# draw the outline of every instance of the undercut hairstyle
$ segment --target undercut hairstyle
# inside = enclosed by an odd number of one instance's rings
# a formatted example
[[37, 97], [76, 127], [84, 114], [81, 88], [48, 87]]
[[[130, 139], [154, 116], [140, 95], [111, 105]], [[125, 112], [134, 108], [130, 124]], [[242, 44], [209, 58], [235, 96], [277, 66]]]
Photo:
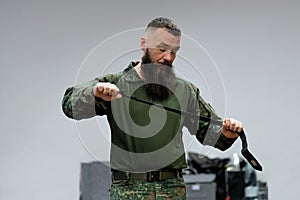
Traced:
[[148, 24], [146, 29], [145, 32], [152, 31], [154, 31], [159, 28], [165, 28], [167, 31], [175, 36], [181, 36], [181, 31], [179, 27], [171, 20], [167, 18], [161, 17], [153, 19], [149, 24]]

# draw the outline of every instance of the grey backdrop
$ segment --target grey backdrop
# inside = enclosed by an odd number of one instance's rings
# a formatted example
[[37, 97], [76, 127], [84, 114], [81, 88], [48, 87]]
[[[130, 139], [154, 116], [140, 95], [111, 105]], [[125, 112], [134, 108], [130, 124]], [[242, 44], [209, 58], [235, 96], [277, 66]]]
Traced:
[[[224, 90], [219, 90], [221, 101], [215, 98], [217, 94], [210, 96], [207, 87], [196, 84], [205, 91], [203, 95], [214, 105], [221, 116], [232, 116], [243, 121], [249, 138], [250, 148], [264, 166], [264, 172], [258, 174], [260, 179], [268, 182], [270, 195], [270, 199], [297, 199], [300, 194], [298, 185], [300, 161], [297, 148], [300, 138], [298, 134], [299, 90], [299, 48], [300, 42], [299, 37], [300, 1], [292, 1], [146, 1], [77, 1], [34, 1], [0, 0], [0, 35], [1, 97], [0, 184], [0, 199], [8, 200], [71, 200], [78, 199], [80, 163], [94, 160], [94, 158], [81, 143], [74, 123], [63, 115], [60, 107], [61, 99], [65, 89], [73, 84], [82, 63], [92, 49], [113, 35], [128, 30], [143, 27], [153, 18], [159, 16], [171, 17], [182, 29], [185, 35], [191, 37], [205, 48], [215, 63], [223, 83]], [[237, 141], [232, 148], [224, 153], [209, 148], [205, 152], [210, 156], [231, 156], [235, 152], [239, 152], [241, 142]], [[79, 81], [92, 79], [98, 75], [87, 70]], [[180, 50], [179, 55], [186, 56], [197, 52], [190, 52], [187, 41], [185, 48]], [[103, 49], [103, 57], [115, 55], [114, 49]], [[194, 142], [187, 150], [197, 151], [204, 148]], [[97, 64], [101, 73], [101, 66], [106, 66], [108, 62], [98, 59]], [[129, 41], [138, 49], [139, 39]], [[139, 59], [139, 52], [135, 53], [133, 59]], [[107, 140], [103, 140], [103, 146], [107, 145]], [[128, 59], [122, 63], [128, 65]], [[198, 80], [195, 75], [191, 80]], [[124, 40], [125, 45], [129, 40]]]

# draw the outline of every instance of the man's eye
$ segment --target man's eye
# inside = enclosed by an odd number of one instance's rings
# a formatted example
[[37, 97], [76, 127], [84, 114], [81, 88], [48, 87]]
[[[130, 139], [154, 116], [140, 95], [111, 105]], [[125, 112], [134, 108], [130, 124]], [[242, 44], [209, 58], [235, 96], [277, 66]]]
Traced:
[[160, 48], [161, 53], [162, 52], [165, 52], [166, 50], [167, 49]]

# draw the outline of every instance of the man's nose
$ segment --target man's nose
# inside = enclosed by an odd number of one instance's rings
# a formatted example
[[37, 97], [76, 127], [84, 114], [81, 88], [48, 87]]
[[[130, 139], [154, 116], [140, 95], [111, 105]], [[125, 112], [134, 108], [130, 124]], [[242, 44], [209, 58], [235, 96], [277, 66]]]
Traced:
[[172, 57], [173, 59], [172, 52], [170, 50], [166, 50], [164, 53], [164, 57], [163, 58], [165, 62], [172, 63]]

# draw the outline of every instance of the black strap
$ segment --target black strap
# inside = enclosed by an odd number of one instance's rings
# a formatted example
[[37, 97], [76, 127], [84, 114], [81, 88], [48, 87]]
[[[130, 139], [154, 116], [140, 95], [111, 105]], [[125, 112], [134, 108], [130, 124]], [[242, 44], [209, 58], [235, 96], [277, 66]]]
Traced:
[[[199, 116], [199, 120], [211, 123], [217, 125], [222, 126], [223, 122], [220, 120], [212, 119], [204, 116], [200, 116], [196, 114], [184, 111], [179, 110], [151, 102], [140, 99], [133, 96], [131, 96], [127, 95], [124, 91], [120, 91], [121, 95], [130, 99], [132, 99], [139, 102], [158, 107], [159, 108], [164, 109], [168, 111], [182, 115], [186, 115], [196, 117], [198, 118]], [[245, 133], [243, 129], [242, 132], [236, 133], [239, 135], [242, 142], [242, 148], [241, 153], [248, 162], [255, 170], [262, 171], [262, 167], [260, 164], [251, 153], [248, 149], [248, 145]]]

